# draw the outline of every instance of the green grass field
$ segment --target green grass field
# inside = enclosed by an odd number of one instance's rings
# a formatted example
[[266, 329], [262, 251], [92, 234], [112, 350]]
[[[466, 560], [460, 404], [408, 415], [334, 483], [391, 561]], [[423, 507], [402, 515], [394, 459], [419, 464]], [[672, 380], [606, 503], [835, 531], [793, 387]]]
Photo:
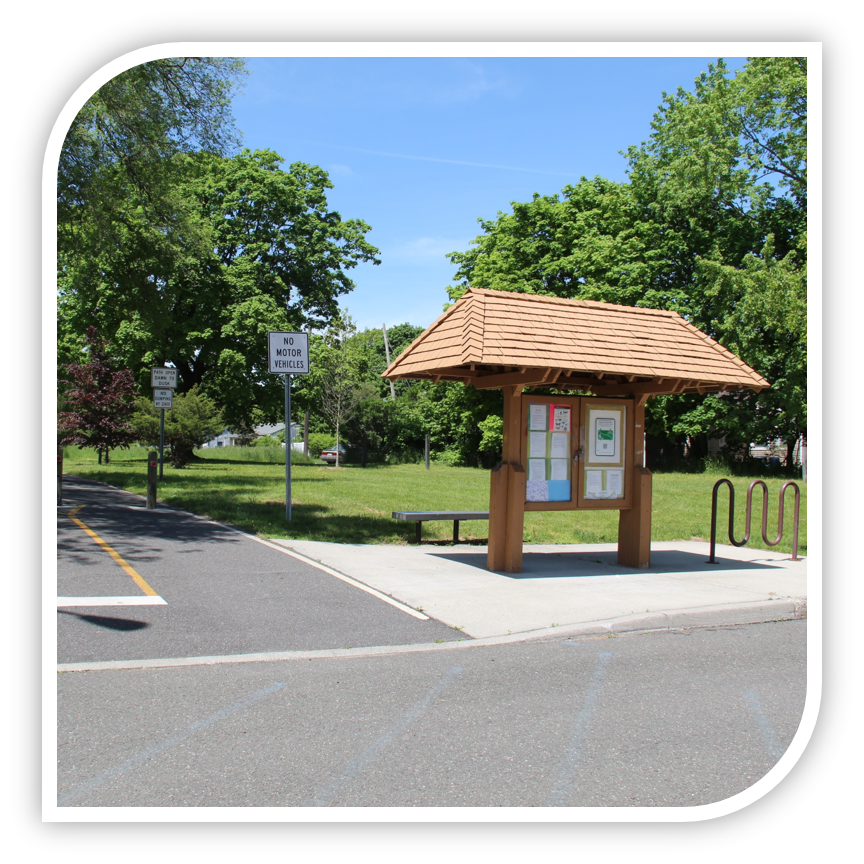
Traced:
[[[489, 509], [489, 470], [432, 465], [428, 472], [422, 464], [330, 467], [322, 463], [292, 464], [292, 522], [285, 521], [285, 470], [281, 448], [246, 448], [199, 450], [203, 460], [178, 471], [166, 463], [158, 494], [160, 501], [266, 537], [349, 543], [407, 544], [414, 538], [414, 524], [394, 521], [390, 515], [394, 510]], [[652, 541], [710, 539], [711, 492], [719, 474], [655, 474], [653, 477]], [[525, 543], [596, 543], [617, 541], [618, 511], [525, 513]], [[64, 458], [64, 473], [101, 481], [142, 495], [146, 494], [146, 449], [113, 451], [110, 464], [99, 466], [94, 452], [67, 446]], [[734, 477], [737, 538], [743, 537], [745, 493], [752, 478]], [[783, 479], [765, 479], [769, 492], [769, 538], [776, 536], [778, 496]], [[786, 496], [783, 539], [776, 550], [791, 553], [794, 496], [791, 489]], [[423, 523], [423, 540], [452, 541], [452, 522]], [[485, 541], [489, 527], [487, 522], [460, 523], [461, 539]], [[751, 547], [768, 548], [758, 536], [761, 523], [761, 494], [756, 489]], [[718, 543], [727, 543], [728, 500], [725, 489], [720, 496]], [[798, 482], [802, 497], [799, 554], [806, 554], [806, 484]]]

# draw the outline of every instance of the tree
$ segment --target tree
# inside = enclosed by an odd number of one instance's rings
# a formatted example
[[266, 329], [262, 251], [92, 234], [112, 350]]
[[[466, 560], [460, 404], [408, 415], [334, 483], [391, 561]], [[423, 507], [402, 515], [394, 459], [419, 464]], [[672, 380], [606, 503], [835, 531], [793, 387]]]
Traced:
[[628, 149], [628, 183], [583, 178], [554, 196], [535, 195], [529, 203], [512, 202], [512, 212], [480, 222], [483, 232], [466, 252], [450, 254], [457, 282], [447, 290], [452, 302], [463, 294], [467, 285], [672, 310], [735, 352], [772, 383], [772, 390], [758, 394], [655, 398], [648, 403], [647, 431], [670, 446], [687, 439], [692, 452], [707, 451], [707, 437], [725, 435], [733, 447], [806, 433], [806, 341], [804, 337], [806, 273], [806, 60], [799, 58], [752, 58], [733, 76], [721, 59], [698, 78], [692, 92], [681, 88], [673, 95], [664, 94], [648, 141]]
[[92, 326], [85, 331], [87, 360], [83, 362], [71, 362], [64, 367], [69, 378], [62, 382], [67, 388], [63, 395], [63, 404], [68, 410], [59, 412], [58, 421], [59, 444], [77, 444], [80, 448], [91, 447], [97, 449], [99, 464], [102, 464], [103, 453], [107, 465], [110, 451], [118, 447], [127, 448], [136, 437], [130, 422], [134, 408], [134, 398], [137, 389], [130, 369], [115, 369], [109, 354], [107, 340], [101, 339], [97, 329]]
[[[320, 409], [335, 430], [336, 440], [336, 457], [335, 468], [340, 466], [340, 427], [354, 412], [365, 392], [361, 388], [361, 373], [357, 345], [352, 339], [356, 332], [356, 327], [347, 312], [326, 330], [315, 361], [320, 389]], [[313, 364], [310, 357], [310, 369]]]
[[[225, 423], [233, 428], [278, 419], [282, 404], [282, 381], [266, 371], [267, 331], [325, 326], [338, 312], [338, 297], [354, 288], [346, 272], [361, 261], [377, 262], [377, 250], [364, 240], [370, 226], [358, 220], [344, 220], [328, 208], [324, 190], [333, 187], [325, 171], [298, 162], [283, 172], [281, 157], [271, 151], [244, 151], [231, 159], [203, 152], [174, 156], [175, 195], [187, 210], [187, 221], [175, 230], [157, 230], [141, 213], [142, 198], [132, 186], [116, 227], [119, 243], [94, 255], [68, 256], [60, 277], [61, 331], [75, 333], [95, 317], [144, 385], [151, 366], [171, 363], [178, 368], [178, 393], [186, 392], [196, 385], [224, 410]], [[82, 230], [98, 233], [98, 225], [91, 219]]]
[[[194, 448], [200, 448], [207, 441], [219, 434], [224, 428], [222, 414], [214, 402], [201, 392], [197, 386], [193, 386], [188, 392], [174, 396], [172, 409], [165, 411], [165, 442], [170, 448], [171, 465], [177, 468], [182, 468], [195, 459]], [[135, 401], [133, 424], [137, 437], [149, 446], [158, 446], [160, 438], [160, 413], [148, 397], [141, 397]]]
[[83, 251], [80, 245], [85, 238], [93, 253], [93, 236], [81, 237], [77, 229], [89, 220], [100, 227], [101, 246], [108, 249], [115, 239], [118, 215], [124, 211], [128, 188], [135, 188], [147, 219], [157, 226], [175, 225], [183, 219], [172, 191], [172, 169], [174, 155], [202, 150], [223, 155], [236, 151], [240, 138], [231, 115], [231, 97], [246, 72], [243, 60], [236, 58], [166, 58], [147, 62], [120, 73], [92, 95], [73, 121], [65, 138], [58, 165], [58, 242], [61, 252]]

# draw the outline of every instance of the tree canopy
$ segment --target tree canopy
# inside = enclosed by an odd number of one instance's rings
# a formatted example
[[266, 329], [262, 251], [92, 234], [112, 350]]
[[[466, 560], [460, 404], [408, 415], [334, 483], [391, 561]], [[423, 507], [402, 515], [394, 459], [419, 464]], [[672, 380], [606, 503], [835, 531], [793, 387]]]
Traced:
[[806, 145], [807, 123], [806, 58], [752, 58], [733, 76], [721, 59], [696, 80], [694, 89], [663, 95], [648, 141], [627, 150], [628, 182], [618, 183], [597, 177], [566, 186], [558, 196], [535, 195], [529, 203], [512, 202], [512, 211], [480, 223], [483, 232], [469, 250], [448, 255], [457, 268], [449, 299], [455, 300], [470, 286], [673, 310], [726, 346], [773, 384], [767, 392], [655, 399], [649, 402], [649, 432], [662, 437], [704, 442], [707, 436], [726, 436], [728, 446], [742, 448], [756, 440], [794, 440], [806, 432]]
[[326, 190], [333, 187], [324, 170], [298, 162], [283, 170], [281, 157], [271, 151], [243, 151], [232, 158], [202, 151], [174, 154], [169, 161], [173, 200], [182, 217], [169, 225], [150, 216], [148, 193], [122, 172], [113, 175], [118, 192], [110, 216], [114, 244], [104, 244], [103, 213], [92, 213], [85, 205], [76, 217], [77, 245], [61, 253], [59, 274], [60, 350], [72, 354], [84, 325], [96, 319], [143, 387], [152, 365], [174, 364], [179, 370], [179, 393], [197, 385], [224, 410], [228, 425], [242, 426], [275, 418], [281, 405], [280, 382], [266, 372], [266, 335], [268, 330], [295, 330], [324, 326], [338, 311], [338, 297], [354, 288], [346, 272], [363, 260], [378, 263], [377, 250], [364, 239], [370, 227], [360, 220], [344, 220], [327, 206]]

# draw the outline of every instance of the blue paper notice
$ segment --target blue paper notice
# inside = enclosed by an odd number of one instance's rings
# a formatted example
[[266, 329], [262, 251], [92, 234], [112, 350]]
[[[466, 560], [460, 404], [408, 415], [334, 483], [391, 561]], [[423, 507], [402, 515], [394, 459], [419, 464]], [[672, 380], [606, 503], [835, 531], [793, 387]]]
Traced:
[[550, 480], [548, 483], [548, 501], [571, 501], [571, 485], [569, 480]]

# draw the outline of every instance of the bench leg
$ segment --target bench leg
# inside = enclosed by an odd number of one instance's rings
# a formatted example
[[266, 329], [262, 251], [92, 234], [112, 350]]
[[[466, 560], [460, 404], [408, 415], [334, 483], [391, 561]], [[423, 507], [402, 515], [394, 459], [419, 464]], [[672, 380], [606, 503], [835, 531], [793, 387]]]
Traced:
[[421, 531], [422, 521], [417, 521], [415, 524], [416, 528], [415, 529], [415, 542], [420, 545], [421, 541]]
[[454, 520], [453, 535], [453, 543], [458, 545], [459, 541], [459, 520]]

